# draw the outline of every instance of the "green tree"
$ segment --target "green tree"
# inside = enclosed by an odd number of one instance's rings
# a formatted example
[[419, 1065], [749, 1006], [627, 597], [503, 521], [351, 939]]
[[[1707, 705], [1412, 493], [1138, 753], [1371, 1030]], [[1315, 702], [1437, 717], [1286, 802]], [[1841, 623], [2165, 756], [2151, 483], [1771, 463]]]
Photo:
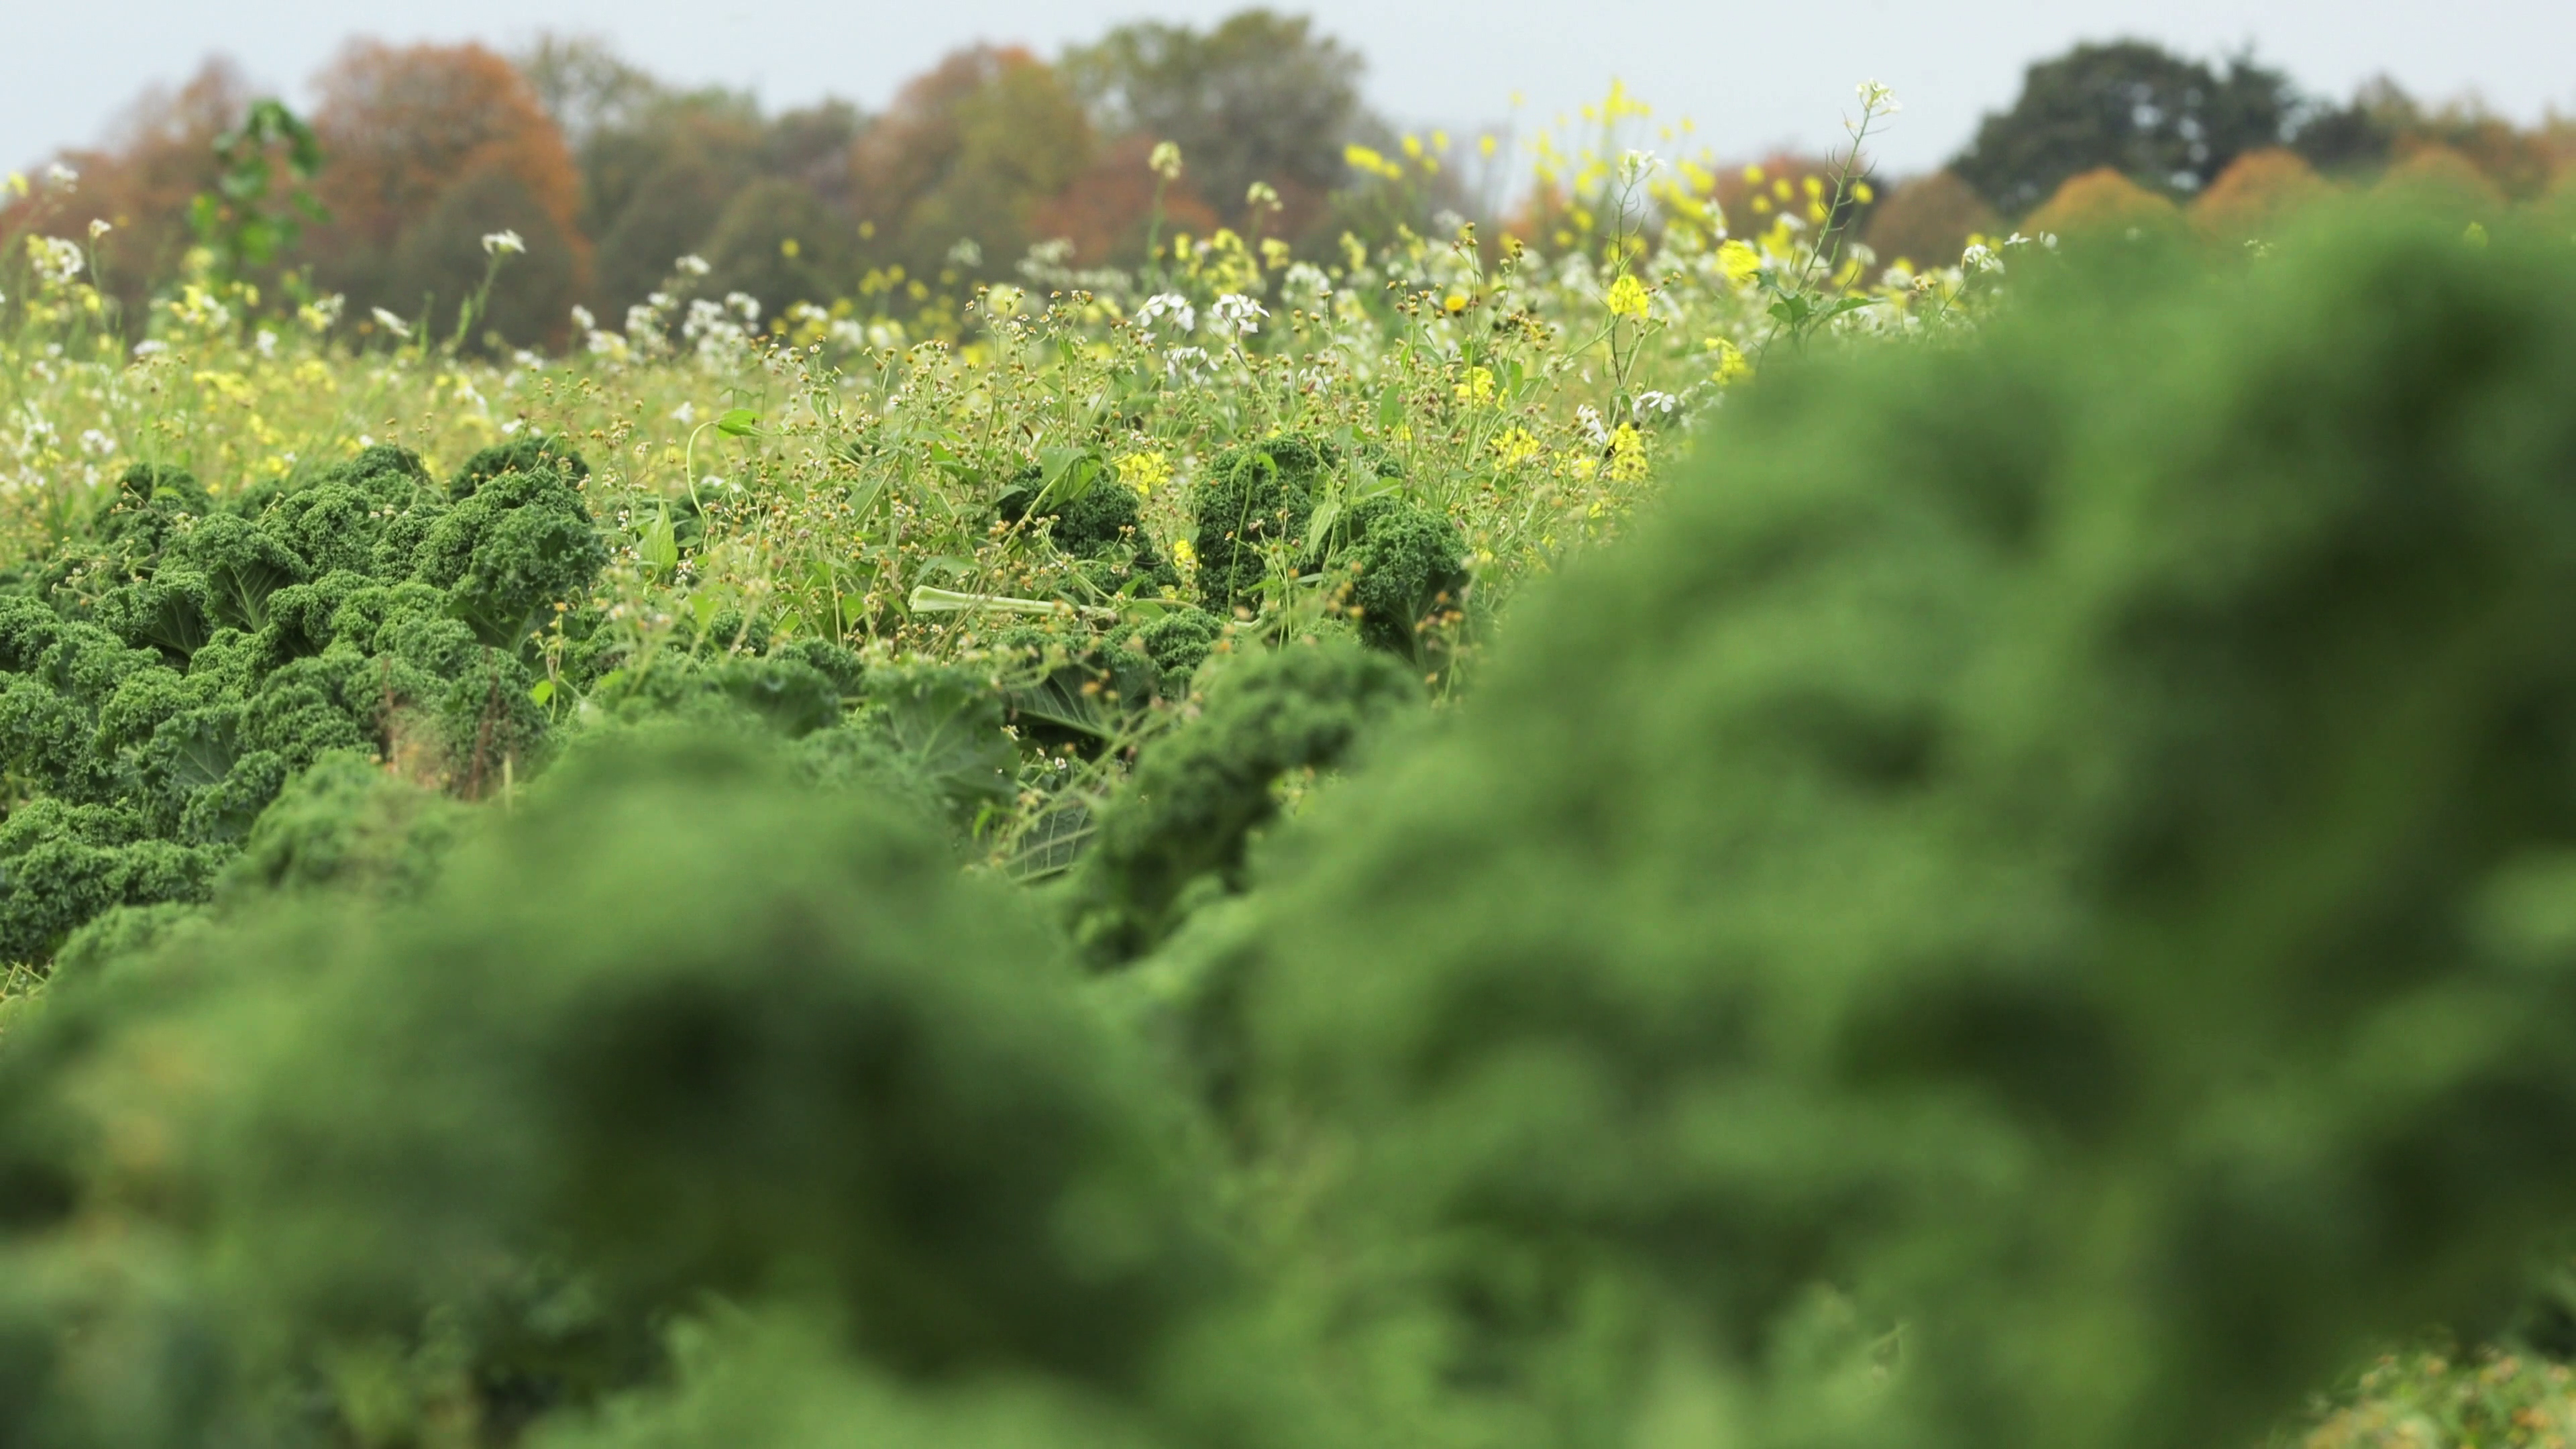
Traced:
[[1300, 231], [1322, 213], [1327, 196], [1345, 180], [1344, 147], [1371, 124], [1358, 90], [1365, 62], [1358, 52], [1315, 30], [1309, 18], [1250, 8], [1203, 32], [1186, 25], [1143, 22], [1118, 27], [1093, 44], [1068, 51], [1063, 73], [1105, 134], [1140, 133], [1181, 146], [1197, 191], [1231, 222], [1242, 222], [1247, 191], [1256, 180], [1275, 187], [1285, 207], [1278, 228]]
[[717, 292], [745, 292], [759, 300], [766, 318], [799, 301], [826, 303], [847, 291], [848, 225], [805, 184], [781, 176], [755, 180], [734, 193], [705, 245], [704, 256], [713, 265], [706, 290]]
[[1002, 275], [1033, 240], [1033, 219], [1040, 205], [1078, 179], [1093, 156], [1093, 132], [1081, 106], [1054, 69], [1022, 49], [980, 46], [953, 54], [906, 86], [887, 113], [861, 136], [852, 154], [859, 212], [873, 238], [870, 260], [901, 264], [917, 277], [938, 273], [964, 242], [973, 242], [981, 260], [958, 269]]
[[2010, 110], [1986, 116], [1973, 143], [1950, 167], [2002, 213], [2017, 217], [2054, 193], [2067, 178], [2106, 166], [2168, 193], [2196, 193], [2243, 151], [2283, 143], [2300, 115], [2299, 98], [2285, 75], [2239, 56], [2214, 67], [2139, 40], [2084, 45], [2028, 68], [2022, 93]]

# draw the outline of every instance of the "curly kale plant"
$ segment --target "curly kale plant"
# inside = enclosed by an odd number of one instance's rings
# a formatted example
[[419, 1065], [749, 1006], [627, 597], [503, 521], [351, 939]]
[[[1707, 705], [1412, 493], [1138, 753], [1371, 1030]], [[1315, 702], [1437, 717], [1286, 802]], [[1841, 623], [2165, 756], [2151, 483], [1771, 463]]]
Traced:
[[[441, 1422], [507, 1426], [621, 1390], [658, 1393], [654, 1325], [692, 1314], [737, 1326], [767, 1305], [823, 1325], [806, 1346], [848, 1376], [926, 1395], [1007, 1379], [1115, 1415], [1203, 1405], [1203, 1382], [1177, 1356], [1243, 1282], [1213, 1222], [1211, 1181], [1157, 1072], [1085, 1002], [1063, 941], [1004, 884], [963, 876], [942, 840], [883, 806], [802, 787], [741, 738], [628, 737], [571, 757], [447, 856], [432, 879], [363, 908], [308, 892], [56, 986], [46, 1012], [0, 1058], [0, 1440], [83, 1446], [414, 1439]], [[345, 870], [346, 834], [303, 831], [287, 873]], [[183, 1372], [148, 1372], [162, 1352], [181, 1355]], [[115, 1142], [166, 1143], [137, 1158]]]
[[1094, 960], [1106, 963], [1130, 959], [1157, 944], [1186, 912], [1193, 888], [1240, 889], [1247, 840], [1278, 813], [1273, 786], [1289, 772], [1336, 767], [1366, 737], [1423, 695], [1420, 684], [1393, 660], [1343, 644], [1295, 646], [1249, 657], [1216, 675], [1188, 720], [1149, 746], [1130, 781], [1099, 815], [1095, 842], [1077, 863], [1068, 891], [1075, 932]]
[[2015, 314], [1964, 350], [1887, 352], [1776, 369], [1727, 408], [1695, 475], [1611, 548], [1526, 601], [1445, 738], [1357, 779], [1301, 817], [1240, 945], [1251, 1066], [1245, 1120], [1287, 1180], [1327, 1183], [1318, 1261], [1386, 1264], [1337, 1296], [1346, 1351], [1402, 1403], [1446, 1400], [1500, 1443], [1995, 1444], [2145, 1449], [2251, 1442], [2376, 1338], [2443, 1321], [2473, 1334], [2513, 1303], [2525, 1253], [2576, 1215], [2576, 426], [2576, 256], [2437, 228], [2293, 244], [2241, 276], [2175, 276], [2123, 253], [2099, 285], [2027, 283]]
[[0, 596], [0, 762], [33, 800], [11, 814], [12, 864], [0, 878], [0, 957], [39, 961], [73, 927], [106, 906], [194, 899], [288, 779], [329, 752], [357, 750], [472, 796], [545, 749], [545, 719], [529, 697], [534, 678], [522, 647], [533, 631], [582, 599], [608, 557], [577, 488], [586, 467], [558, 444], [523, 441], [476, 455], [443, 490], [405, 450], [373, 446], [346, 462], [217, 502], [185, 474], [138, 466], [89, 542], [71, 547], [47, 572], [53, 600]]

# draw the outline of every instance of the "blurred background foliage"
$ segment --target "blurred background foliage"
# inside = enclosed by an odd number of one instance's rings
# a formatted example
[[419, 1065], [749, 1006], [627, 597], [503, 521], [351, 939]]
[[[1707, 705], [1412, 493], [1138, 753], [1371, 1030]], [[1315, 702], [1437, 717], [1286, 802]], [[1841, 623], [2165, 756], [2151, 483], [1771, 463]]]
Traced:
[[[632, 66], [596, 37], [546, 35], [508, 56], [478, 46], [352, 44], [315, 79], [314, 125], [328, 159], [319, 192], [329, 217], [258, 279], [344, 294], [354, 307], [450, 321], [481, 273], [480, 235], [508, 228], [527, 244], [526, 262], [490, 298], [479, 323], [515, 346], [563, 346], [572, 304], [614, 319], [661, 287], [676, 256], [703, 255], [772, 319], [794, 303], [965, 289], [1009, 278], [1030, 245], [1064, 238], [1073, 268], [1135, 267], [1153, 235], [1273, 237], [1320, 261], [1349, 233], [1371, 248], [1449, 215], [1541, 245], [1563, 230], [1580, 162], [1550, 166], [1546, 129], [1521, 119], [1407, 133], [1363, 101], [1364, 57], [1302, 17], [1254, 8], [1205, 26], [1137, 21], [1048, 58], [1018, 47], [981, 45], [951, 55], [873, 112], [839, 99], [773, 115], [742, 91], [679, 88]], [[2385, 175], [2493, 209], [2568, 193], [2576, 125], [2516, 126], [2469, 101], [2430, 105], [2376, 80], [2342, 101], [2313, 95], [2248, 54], [2209, 62], [2126, 40], [2082, 46], [2031, 67], [2014, 105], [1991, 115], [1950, 166], [1920, 177], [1873, 176], [1862, 235], [1879, 261], [1946, 266], [1970, 243], [2119, 207], [2099, 183], [2043, 213], [2066, 186], [2106, 170], [2207, 218], [2210, 233], [2242, 239], [2249, 219], [2284, 205], [2283, 152], [2329, 186], [2370, 186]], [[75, 197], [9, 197], [0, 230], [75, 236], [94, 219], [117, 226], [110, 280], [128, 318], [183, 271], [189, 203], [218, 181], [213, 145], [256, 99], [235, 69], [213, 61], [180, 88], [146, 92], [101, 144], [62, 155], [85, 179]], [[1683, 186], [1740, 235], [1807, 200], [1765, 194], [1833, 170], [1836, 157], [1723, 156], [1667, 123], [1658, 149], [1699, 172]], [[1146, 163], [1166, 141], [1186, 159], [1180, 174], [1157, 178]], [[1514, 169], [1535, 142], [1537, 179]], [[1621, 120], [1615, 99], [1585, 125]]]

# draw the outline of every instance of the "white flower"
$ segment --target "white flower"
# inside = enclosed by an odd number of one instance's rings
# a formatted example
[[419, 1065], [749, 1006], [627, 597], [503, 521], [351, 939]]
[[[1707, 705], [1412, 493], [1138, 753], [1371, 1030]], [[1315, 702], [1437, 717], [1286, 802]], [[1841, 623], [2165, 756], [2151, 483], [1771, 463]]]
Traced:
[[84, 430], [78, 441], [83, 453], [96, 457], [105, 457], [113, 454], [117, 449], [116, 441], [96, 428]]
[[1211, 307], [1210, 328], [1221, 336], [1251, 335], [1259, 332], [1259, 322], [1270, 315], [1258, 302], [1243, 294], [1227, 293], [1217, 298]]
[[684, 426], [692, 424], [695, 419], [694, 403], [690, 401], [684, 401], [668, 415], [670, 419]]
[[79, 179], [80, 174], [76, 169], [65, 163], [57, 161], [49, 165], [46, 172], [48, 184], [67, 191], [75, 186]]
[[[666, 310], [674, 305], [674, 298], [669, 294], [658, 290], [648, 294], [646, 302], [651, 310]], [[630, 329], [632, 318], [637, 311], [645, 309], [630, 306]]]
[[409, 339], [412, 335], [410, 327], [402, 318], [380, 306], [371, 309], [374, 319], [382, 326], [400, 339]]
[[1206, 375], [1209, 358], [1204, 349], [1193, 346], [1171, 348], [1166, 357], [1167, 375], [1177, 379], [1186, 373], [1193, 381]]
[[274, 359], [278, 338], [274, 332], [266, 328], [262, 328], [255, 334], [254, 347], [263, 358]]
[[500, 430], [504, 436], [515, 436], [526, 428], [526, 421], [522, 418], [512, 418], [502, 424]]
[[595, 315], [583, 306], [576, 304], [570, 309], [571, 317], [577, 327], [586, 333], [596, 329], [597, 324]]
[[515, 230], [505, 229], [500, 231], [484, 235], [481, 239], [482, 248], [489, 256], [504, 253], [524, 253], [526, 249], [524, 241]]
[[1609, 440], [1609, 434], [1599, 412], [1591, 404], [1582, 404], [1576, 410], [1576, 419], [1589, 441], [1596, 447], [1607, 447]]
[[155, 356], [168, 351], [168, 344], [158, 339], [147, 339], [136, 344], [132, 350], [134, 356], [139, 359]]
[[1169, 318], [1177, 335], [1187, 335], [1196, 328], [1196, 310], [1186, 298], [1177, 294], [1163, 293], [1148, 297], [1135, 314], [1134, 322], [1141, 334], [1150, 340], [1162, 319]]
[[1663, 164], [1660, 158], [1650, 151], [1631, 149], [1621, 155], [1618, 165], [1619, 176], [1623, 185], [1633, 186], [1660, 168]]
[[2001, 272], [2005, 265], [1990, 246], [1980, 243], [1969, 245], [1962, 254], [1961, 265], [1964, 270], [1981, 273]]
[[1657, 390], [1647, 390], [1638, 394], [1635, 401], [1641, 411], [1650, 409], [1663, 414], [1671, 415], [1680, 400], [1673, 394]]
[[88, 231], [90, 238], [94, 241], [102, 237], [114, 228], [105, 218], [93, 218], [88, 225]]
[[756, 322], [761, 314], [761, 305], [755, 297], [739, 290], [728, 293], [724, 300], [725, 306], [735, 312], [747, 323]]
[[1856, 90], [1865, 110], [1882, 115], [1892, 115], [1898, 113], [1902, 108], [1889, 87], [1876, 80], [1866, 80], [1857, 85]]
[[1172, 141], [1166, 140], [1155, 144], [1149, 156], [1149, 169], [1167, 182], [1178, 178], [1183, 168], [1183, 160], [1180, 148]]
[[47, 283], [58, 286], [69, 283], [83, 269], [84, 257], [81, 247], [75, 242], [57, 237], [30, 237], [28, 243], [29, 258], [39, 274]]
[[[679, 257], [675, 263], [676, 270], [684, 274], [695, 277], [703, 277], [711, 271], [711, 265], [704, 259], [694, 254]], [[667, 306], [668, 301], [659, 301], [656, 305]]]

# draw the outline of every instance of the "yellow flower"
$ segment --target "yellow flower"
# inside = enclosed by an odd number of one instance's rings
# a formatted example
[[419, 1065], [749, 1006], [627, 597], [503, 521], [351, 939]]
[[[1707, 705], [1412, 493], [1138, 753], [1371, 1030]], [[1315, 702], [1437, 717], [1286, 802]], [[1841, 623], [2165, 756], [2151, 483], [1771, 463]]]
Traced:
[[1387, 159], [1383, 154], [1368, 146], [1352, 143], [1345, 147], [1345, 163], [1354, 170], [1390, 179], [1401, 178], [1401, 167]]
[[1759, 164], [1753, 164], [1745, 167], [1742, 174], [1745, 181], [1749, 184], [1759, 186], [1765, 179], [1765, 171]]
[[1710, 379], [1722, 388], [1751, 375], [1752, 369], [1749, 361], [1733, 342], [1725, 339], [1711, 339], [1718, 363]]
[[1611, 437], [1607, 476], [1614, 481], [1634, 481], [1645, 477], [1648, 465], [1646, 446], [1643, 437], [1632, 423], [1622, 423]]
[[1120, 457], [1116, 462], [1118, 476], [1141, 494], [1149, 495], [1172, 477], [1172, 469], [1168, 460], [1159, 452], [1137, 451]]
[[1176, 538], [1171, 545], [1171, 552], [1175, 560], [1186, 570], [1194, 570], [1197, 564], [1194, 546], [1189, 538]]
[[1496, 436], [1490, 444], [1503, 467], [1517, 467], [1539, 456], [1545, 450], [1541, 441], [1525, 427], [1513, 427]]
[[1858, 204], [1867, 205], [1874, 201], [1874, 189], [1866, 180], [1853, 185], [1851, 195]]
[[1443, 300], [1443, 309], [1453, 316], [1463, 313], [1470, 304], [1470, 299], [1464, 292], [1452, 291]]
[[779, 248], [782, 257], [793, 260], [801, 255], [801, 243], [795, 238], [782, 239]]
[[1763, 265], [1761, 256], [1751, 245], [1739, 240], [1730, 240], [1719, 247], [1718, 262], [1731, 284], [1741, 286], [1759, 274]]
[[1623, 273], [1612, 284], [1605, 299], [1605, 304], [1613, 316], [1623, 316], [1642, 320], [1648, 315], [1650, 299], [1646, 286], [1632, 273]]

